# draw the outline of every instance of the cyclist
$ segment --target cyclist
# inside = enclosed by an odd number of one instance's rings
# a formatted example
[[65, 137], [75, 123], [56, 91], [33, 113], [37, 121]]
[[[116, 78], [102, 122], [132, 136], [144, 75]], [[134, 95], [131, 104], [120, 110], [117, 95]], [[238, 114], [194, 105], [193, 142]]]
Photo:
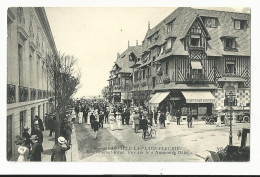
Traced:
[[145, 140], [146, 133], [145, 133], [148, 129], [148, 125], [152, 125], [148, 122], [147, 117], [147, 116], [143, 118], [140, 123], [142, 129], [143, 129], [144, 138]]

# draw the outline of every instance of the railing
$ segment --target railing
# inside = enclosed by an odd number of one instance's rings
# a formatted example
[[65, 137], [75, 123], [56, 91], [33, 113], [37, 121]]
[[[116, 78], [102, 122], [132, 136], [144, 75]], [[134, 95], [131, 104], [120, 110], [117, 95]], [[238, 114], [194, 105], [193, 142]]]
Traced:
[[202, 46], [189, 46], [189, 50], [203, 50], [206, 49]]
[[32, 88], [30, 90], [30, 101], [35, 100], [36, 100], [36, 89]]
[[43, 93], [43, 98], [47, 98], [46, 90], [44, 90]]
[[28, 95], [29, 97], [28, 88], [27, 87], [19, 86], [19, 102], [23, 102], [28, 101]]
[[204, 74], [202, 73], [195, 74], [193, 73], [187, 73], [186, 81], [193, 82], [201, 82], [206, 81], [206, 78]]
[[16, 101], [16, 89], [15, 85], [9, 84], [7, 84], [7, 104], [15, 103]]

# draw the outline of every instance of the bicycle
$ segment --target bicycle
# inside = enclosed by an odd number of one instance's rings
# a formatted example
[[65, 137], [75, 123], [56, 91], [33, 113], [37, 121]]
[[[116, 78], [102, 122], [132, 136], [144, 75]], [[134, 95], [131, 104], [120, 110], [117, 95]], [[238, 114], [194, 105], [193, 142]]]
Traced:
[[[148, 125], [148, 129], [144, 131], [142, 135], [142, 138], [145, 139], [144, 137], [148, 137], [155, 138], [156, 136], [156, 130], [152, 127], [154, 126], [149, 126]], [[150, 130], [147, 130], [149, 129], [150, 127]], [[144, 136], [145, 135], [147, 136]]]

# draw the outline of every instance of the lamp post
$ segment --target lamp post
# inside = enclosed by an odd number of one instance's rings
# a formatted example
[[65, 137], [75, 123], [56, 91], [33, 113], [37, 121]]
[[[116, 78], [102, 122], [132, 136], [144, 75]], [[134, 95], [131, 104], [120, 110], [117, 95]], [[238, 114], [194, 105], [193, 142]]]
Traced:
[[227, 95], [226, 95], [228, 103], [228, 104], [230, 107], [230, 119], [229, 117], [230, 121], [230, 125], [229, 140], [229, 144], [231, 147], [233, 143], [232, 142], [232, 117], [231, 119], [232, 113], [232, 106], [233, 106], [235, 102], [235, 98], [236, 96], [231, 89]]

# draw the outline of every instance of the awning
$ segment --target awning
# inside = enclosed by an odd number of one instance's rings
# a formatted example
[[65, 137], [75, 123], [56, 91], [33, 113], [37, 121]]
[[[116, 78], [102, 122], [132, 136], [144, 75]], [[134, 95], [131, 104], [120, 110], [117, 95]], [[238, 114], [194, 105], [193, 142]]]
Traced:
[[186, 103], [215, 103], [215, 98], [210, 91], [181, 91], [186, 100]]
[[150, 98], [149, 103], [152, 103], [154, 99], [155, 100], [160, 94], [160, 92], [157, 92], [157, 93], [153, 95], [151, 99]]
[[192, 69], [202, 69], [202, 66], [200, 61], [191, 61], [191, 65]]
[[159, 106], [159, 102], [160, 103], [168, 96], [170, 92], [162, 92], [158, 93], [158, 95], [154, 100], [153, 98], [152, 102], [149, 103], [152, 104], [154, 106], [158, 107]]

